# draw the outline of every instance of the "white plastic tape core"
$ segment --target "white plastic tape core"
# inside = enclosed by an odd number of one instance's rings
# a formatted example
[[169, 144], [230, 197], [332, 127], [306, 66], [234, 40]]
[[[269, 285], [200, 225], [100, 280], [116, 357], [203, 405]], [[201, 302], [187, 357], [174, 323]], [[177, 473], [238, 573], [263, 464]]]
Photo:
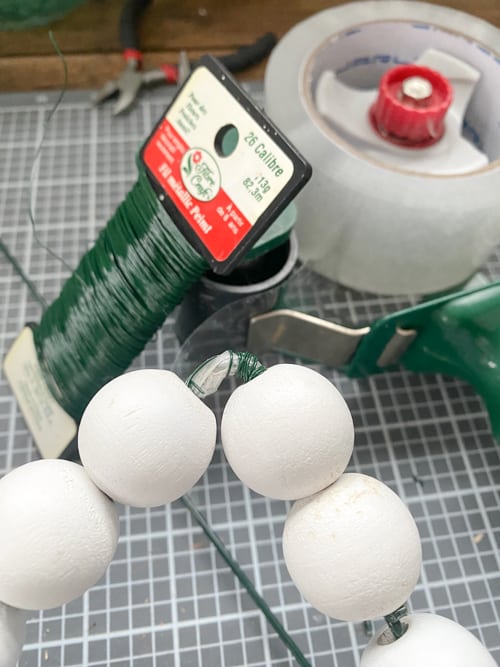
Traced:
[[[381, 293], [432, 293], [461, 284], [477, 270], [500, 241], [500, 217], [497, 212], [500, 183], [500, 30], [484, 21], [455, 10], [419, 2], [369, 0], [328, 9], [293, 27], [273, 52], [265, 76], [266, 111], [313, 165], [313, 178], [297, 200], [299, 216], [297, 228], [301, 258], [315, 270], [352, 288]], [[436, 174], [424, 168], [412, 169], [411, 160], [395, 164], [390, 154], [395, 150], [388, 144], [387, 159], [380, 159], [340, 132], [316, 106], [317, 84], [328, 70], [345, 85], [368, 93], [376, 88], [383, 73], [395, 65], [417, 61], [427, 49], [436, 49], [462, 61], [481, 73], [463, 113], [462, 136], [486, 155], [482, 167], [463, 168], [452, 174]], [[445, 150], [446, 142], [426, 149], [395, 148], [399, 151], [413, 151], [421, 161], [424, 150]]]
[[[360, 24], [329, 36], [305, 61], [300, 77], [300, 89], [312, 120], [318, 124], [334, 140], [342, 142], [342, 138], [317, 109], [315, 95], [318, 82], [323, 73], [331, 70], [341, 82], [355, 89], [375, 90], [383, 73], [394, 66], [417, 61], [430, 46], [462, 60], [476, 68], [481, 74], [465, 114], [462, 132], [463, 136], [486, 153], [490, 163], [500, 159], [500, 41], [496, 52], [473, 40], [465, 33], [452, 32], [434, 23], [420, 23], [400, 21], [378, 21]], [[360, 152], [358, 157], [367, 158], [366, 154]], [[390, 160], [383, 165], [390, 168]], [[410, 161], [407, 171], [412, 171]]]

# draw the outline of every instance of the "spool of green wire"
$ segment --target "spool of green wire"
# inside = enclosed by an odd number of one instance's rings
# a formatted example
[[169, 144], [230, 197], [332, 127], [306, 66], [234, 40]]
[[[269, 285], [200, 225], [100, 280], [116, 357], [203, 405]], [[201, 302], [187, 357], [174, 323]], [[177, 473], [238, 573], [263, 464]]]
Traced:
[[35, 346], [45, 380], [53, 395], [66, 412], [78, 421], [91, 397], [108, 381], [123, 372], [140, 352], [188, 290], [208, 268], [205, 261], [191, 246], [177, 228], [159, 202], [142, 167], [138, 163], [139, 179], [101, 233], [92, 249], [83, 256], [77, 268], [65, 284], [59, 296], [44, 313], [40, 322], [34, 329]]
[[[227, 71], [213, 58], [205, 56], [198, 64], [140, 151], [137, 162], [138, 180], [64, 286], [59, 296], [44, 312], [40, 323], [33, 327], [33, 338], [38, 361], [46, 385], [63, 410], [77, 422], [91, 399], [105, 383], [124, 372], [192, 286], [211, 267], [222, 272], [231, 270], [237, 260], [261, 240], [261, 253], [284, 234], [278, 228], [266, 241], [263, 233], [312, 175], [310, 167], [230, 77]], [[219, 155], [216, 144], [219, 133], [232, 125], [220, 126], [220, 105], [239, 118], [243, 113], [256, 132], [266, 132], [268, 151], [270, 145], [288, 170], [282, 183], [271, 184], [263, 177], [254, 183], [247, 173], [261, 173], [262, 159], [249, 142], [241, 139], [237, 154]], [[194, 93], [199, 88], [217, 90], [217, 104], [211, 104], [210, 113]], [[192, 112], [191, 123], [197, 134], [189, 139], [181, 120], [195, 102], [200, 107]], [[233, 160], [226, 176], [228, 191], [223, 188], [218, 164], [214, 157]], [[190, 161], [192, 155], [205, 156], [194, 176], [183, 162], [186, 155]], [[202, 236], [214, 229], [209, 246], [190, 224], [199, 226]], [[247, 210], [248, 219], [238, 210], [241, 205]], [[245, 186], [245, 176], [257, 189]], [[180, 230], [167, 211], [176, 217]], [[188, 197], [179, 197], [178, 188]], [[183, 180], [187, 170], [188, 184]], [[191, 140], [198, 142], [189, 148]], [[213, 225], [206, 222], [205, 213]]]
[[86, 0], [1, 0], [0, 5], [0, 30], [21, 29], [25, 29], [49, 23], [57, 19], [61, 18], [74, 8], [82, 4]]

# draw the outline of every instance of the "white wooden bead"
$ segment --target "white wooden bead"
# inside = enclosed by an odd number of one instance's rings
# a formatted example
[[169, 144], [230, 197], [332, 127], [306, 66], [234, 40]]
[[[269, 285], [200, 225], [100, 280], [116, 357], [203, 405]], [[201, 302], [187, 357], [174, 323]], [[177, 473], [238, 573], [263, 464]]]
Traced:
[[379, 480], [362, 474], [348, 473], [343, 475], [332, 485], [315, 495], [295, 502], [286, 519], [283, 537], [283, 547], [286, 564], [291, 577], [304, 598], [314, 607], [328, 616], [345, 621], [359, 621], [389, 614], [405, 602], [418, 580], [421, 564], [421, 548], [418, 530], [411, 514], [398, 496]]
[[0, 602], [0, 667], [15, 667], [19, 659], [25, 638], [25, 628], [27, 616], [27, 612], [4, 605]]
[[246, 485], [260, 494], [280, 499], [296, 499], [315, 493], [335, 481], [345, 469], [352, 453], [354, 434], [351, 414], [341, 394], [326, 378], [311, 369], [299, 365], [281, 364], [269, 368], [261, 375], [236, 389], [230, 397], [224, 410], [221, 427], [221, 436], [225, 454], [233, 471]]
[[113, 557], [118, 539], [118, 517], [114, 505], [92, 482], [81, 466], [64, 460], [42, 460], [26, 464], [12, 471], [0, 480], [0, 602], [22, 609], [45, 609], [59, 606], [79, 597], [102, 577]]
[[213, 455], [216, 439], [216, 422], [214, 413], [172, 372], [158, 369], [146, 369], [127, 373], [106, 384], [92, 399], [83, 414], [78, 435], [79, 451], [82, 462], [89, 475], [98, 487], [116, 501], [138, 507], [156, 506], [168, 503], [187, 493], [204, 473]]
[[383, 632], [372, 638], [363, 653], [360, 667], [497, 667], [497, 664], [487, 650], [473, 634], [458, 624], [444, 617], [432, 614], [413, 614], [402, 619], [409, 625], [406, 633], [395, 642], [384, 644]]

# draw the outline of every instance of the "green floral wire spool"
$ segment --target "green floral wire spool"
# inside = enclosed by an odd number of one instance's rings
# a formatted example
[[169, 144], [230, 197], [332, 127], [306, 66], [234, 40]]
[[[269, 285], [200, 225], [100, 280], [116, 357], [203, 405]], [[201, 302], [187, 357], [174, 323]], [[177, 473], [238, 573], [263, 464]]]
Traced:
[[[191, 288], [209, 268], [208, 260], [202, 258], [203, 248], [211, 258], [210, 248], [200, 243], [202, 250], [197, 251], [175, 224], [161, 203], [152, 183], [160, 175], [156, 173], [158, 154], [144, 156], [147, 148], [160, 140], [163, 126], [158, 124], [137, 158], [138, 179], [127, 196], [65, 284], [58, 298], [44, 311], [40, 323], [32, 327], [36, 354], [47, 388], [65, 412], [78, 422], [91, 399], [104, 384], [124, 372]], [[274, 197], [278, 206], [275, 214], [269, 205], [254, 218], [262, 227], [273, 219], [303, 186], [310, 177], [311, 169], [303, 159], [275, 130], [272, 138], [292, 171]], [[254, 115], [260, 113], [235, 83], [229, 81], [227, 71], [212, 58], [205, 57], [196, 68], [239, 112], [244, 105], [252, 105]], [[253, 231], [261, 232], [259, 252], [263, 253], [290, 232], [294, 217], [287, 219], [267, 236], [258, 226]], [[243, 155], [254, 157], [251, 147], [242, 140]], [[204, 122], [204, 133], [211, 133], [211, 118], [209, 113]], [[180, 160], [187, 151], [176, 148], [172, 160]], [[268, 119], [262, 116], [261, 126], [272, 132]], [[240, 240], [240, 252], [251, 250], [248, 242], [244, 247]], [[35, 223], [30, 208], [30, 218], [36, 239]], [[229, 93], [219, 81], [235, 88]], [[161, 123], [169, 123], [168, 112]], [[235, 248], [230, 245], [224, 251], [233, 252]], [[213, 149], [209, 140], [207, 154]], [[223, 269], [232, 268], [227, 261]], [[152, 182], [146, 168], [152, 173]]]
[[[141, 162], [137, 160], [139, 178], [98, 237], [94, 245], [81, 259], [78, 266], [64, 285], [58, 298], [45, 309], [39, 324], [33, 326], [34, 343], [44, 378], [53, 396], [66, 412], [78, 422], [91, 397], [107, 382], [125, 371], [188, 291], [208, 271], [208, 264], [186, 239], [164, 209], [150, 183]], [[256, 243], [246, 256], [252, 259], [267, 252], [287, 239], [295, 221], [295, 207], [290, 205]]]
[[158, 201], [145, 173], [139, 164], [139, 177], [132, 189], [98, 237], [94, 245], [82, 258], [77, 268], [65, 284], [58, 298], [48, 307], [34, 331], [35, 346], [45, 379], [53, 395], [66, 412], [78, 421], [89, 400], [106, 382], [123, 372], [143, 349], [171, 311], [179, 304], [188, 288], [197, 281], [208, 268], [207, 263], [191, 246], [174, 224]]
[[0, 5], [0, 30], [23, 29], [44, 25], [61, 18], [73, 9], [84, 3], [85, 0], [1, 0]]

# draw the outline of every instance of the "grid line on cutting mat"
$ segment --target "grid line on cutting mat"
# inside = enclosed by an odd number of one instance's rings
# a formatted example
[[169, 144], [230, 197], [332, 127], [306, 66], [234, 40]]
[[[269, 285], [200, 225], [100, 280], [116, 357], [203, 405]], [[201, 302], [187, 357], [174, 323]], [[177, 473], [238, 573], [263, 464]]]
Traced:
[[[397, 372], [362, 380], [350, 379], [324, 367], [314, 366], [338, 385], [351, 408], [356, 428], [356, 446], [349, 469], [378, 476], [401, 496], [415, 516], [423, 541], [424, 571], [410, 602], [414, 610], [442, 613], [470, 628], [500, 661], [499, 489], [500, 461], [481, 401], [470, 387], [452, 378]], [[167, 507], [144, 510], [120, 508], [120, 543], [114, 560], [104, 578], [82, 598], [60, 608], [31, 615], [21, 667], [84, 666], [157, 667], [289, 667], [295, 663], [184, 508], [178, 501]], [[32, 192], [38, 236], [74, 267], [135, 180], [135, 150], [166, 106], [170, 93], [165, 88], [147, 94], [128, 116], [113, 118], [109, 107], [92, 108], [85, 93], [68, 93], [49, 126]], [[289, 504], [260, 497], [244, 488], [228, 468], [219, 444], [212, 464], [191, 495], [315, 667], [359, 667], [359, 654], [368, 640], [361, 626], [329, 620], [304, 602], [286, 574], [281, 547], [281, 531]], [[27, 216], [28, 188], [36, 145], [54, 95], [0, 95], [0, 234], [47, 300], [55, 298], [69, 272], [35, 243]], [[356, 293], [300, 272], [288, 287], [288, 300], [304, 311], [346, 323], [368, 321], [410, 303], [404, 296], [384, 297]], [[39, 320], [40, 309], [4, 260], [0, 258], [0, 344], [3, 355], [25, 322]], [[4, 379], [0, 384], [0, 474], [38, 457]], [[170, 317], [133, 366], [172, 367], [179, 350]], [[227, 383], [211, 403], [219, 417], [234, 384]], [[483, 272], [489, 278], [500, 277], [499, 254], [493, 256]], [[286, 360], [278, 355], [265, 355], [267, 363]], [[261, 87], [252, 85], [251, 90], [261, 101]]]

